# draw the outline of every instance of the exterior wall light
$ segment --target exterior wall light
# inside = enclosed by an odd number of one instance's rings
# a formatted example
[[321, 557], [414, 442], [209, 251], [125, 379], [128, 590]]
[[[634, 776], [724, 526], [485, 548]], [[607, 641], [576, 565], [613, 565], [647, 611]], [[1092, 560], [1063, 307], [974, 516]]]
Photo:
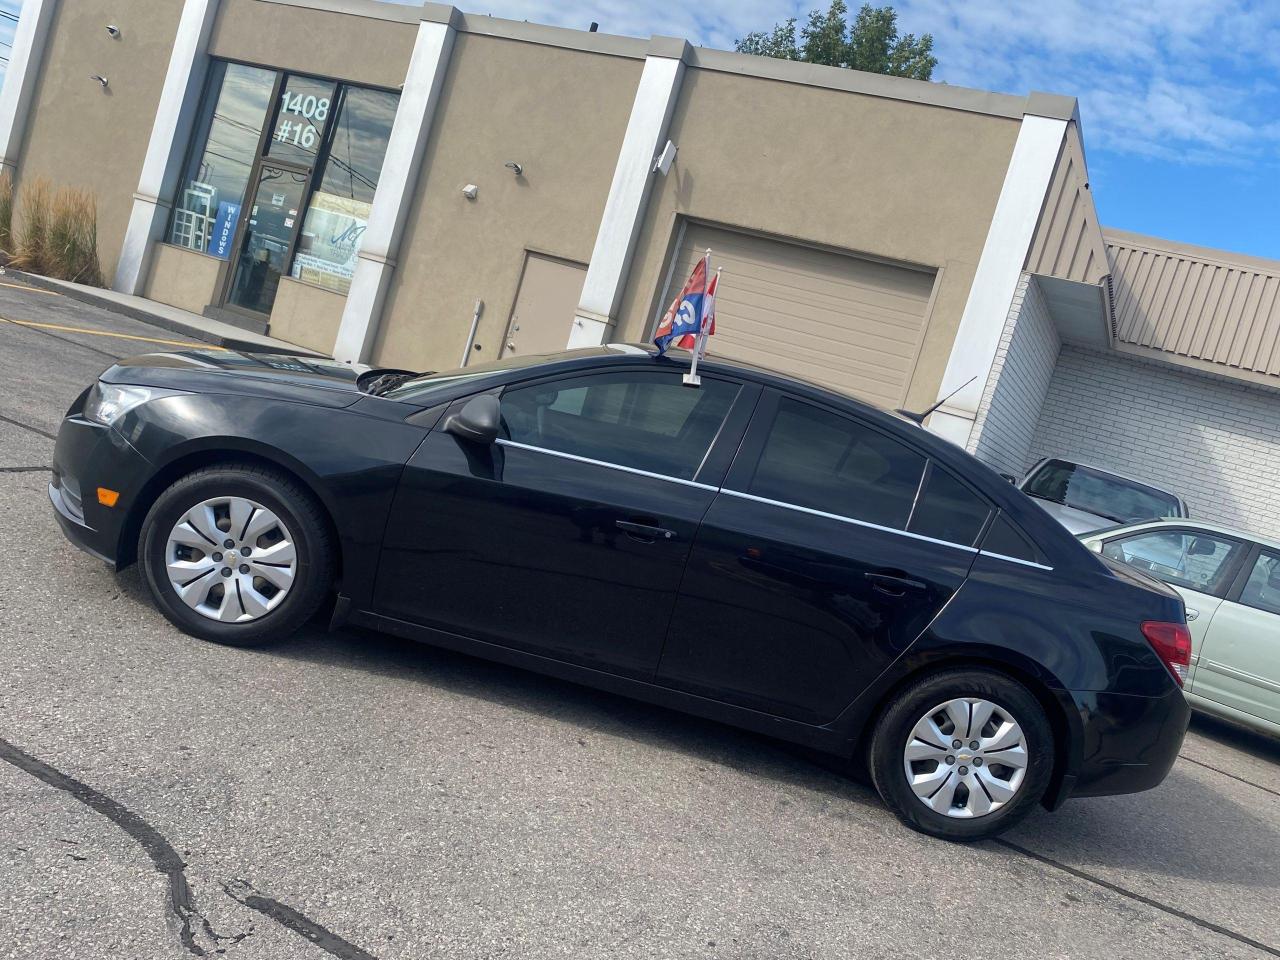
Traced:
[[109, 85], [109, 81], [105, 76], [99, 75], [90, 75], [90, 79], [94, 80], [100, 83], [102, 89], [106, 90]]
[[512, 170], [515, 176], [519, 177], [523, 175], [523, 167], [521, 163], [514, 161], [508, 161], [503, 165], [507, 168]]
[[120, 29], [115, 24], [108, 24], [105, 28], [110, 37], [114, 39], [119, 39], [121, 35]]
[[468, 184], [462, 189], [462, 193], [465, 198], [469, 200], [475, 200], [478, 194], [478, 186], [474, 184]]

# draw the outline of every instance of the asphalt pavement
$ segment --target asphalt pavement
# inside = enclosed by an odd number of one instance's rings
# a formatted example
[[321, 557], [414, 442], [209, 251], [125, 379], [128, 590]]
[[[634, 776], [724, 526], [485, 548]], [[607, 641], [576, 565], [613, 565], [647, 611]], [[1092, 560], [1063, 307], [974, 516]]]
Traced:
[[204, 643], [179, 634], [154, 610], [136, 573], [114, 574], [64, 541], [46, 503], [47, 469], [59, 420], [74, 397], [115, 357], [175, 347], [174, 333], [0, 279], [0, 958], [392, 958], [892, 958], [901, 957], [1280, 958], [1280, 743], [1223, 723], [1197, 718], [1170, 778], [1145, 795], [1072, 801], [1055, 815], [1038, 811], [1005, 838], [969, 846], [948, 845], [904, 830], [868, 789], [785, 744], [532, 674], [362, 631], [309, 632], [271, 648], [248, 652]]

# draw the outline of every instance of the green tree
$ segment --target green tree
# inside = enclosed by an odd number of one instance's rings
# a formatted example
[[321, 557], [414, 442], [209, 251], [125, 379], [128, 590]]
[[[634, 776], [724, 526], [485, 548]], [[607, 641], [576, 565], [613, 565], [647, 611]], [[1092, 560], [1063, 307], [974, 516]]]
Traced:
[[826, 12], [817, 9], [810, 11], [806, 24], [797, 31], [795, 17], [777, 25], [770, 31], [751, 32], [735, 44], [737, 52], [808, 62], [929, 81], [938, 60], [932, 55], [933, 37], [928, 33], [917, 38], [914, 34], [899, 35], [896, 12], [891, 6], [875, 7], [864, 3], [852, 21], [848, 20], [848, 8], [844, 0], [833, 0]]

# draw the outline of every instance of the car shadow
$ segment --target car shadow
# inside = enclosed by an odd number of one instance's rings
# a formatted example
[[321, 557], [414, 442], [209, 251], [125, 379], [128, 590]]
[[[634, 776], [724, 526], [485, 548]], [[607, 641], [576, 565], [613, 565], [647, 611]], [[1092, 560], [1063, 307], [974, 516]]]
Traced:
[[[248, 657], [283, 658], [404, 680], [567, 723], [586, 731], [622, 738], [773, 781], [789, 788], [810, 791], [852, 806], [845, 814], [833, 807], [834, 815], [889, 823], [889, 816], [873, 789], [852, 775], [842, 760], [748, 731], [518, 668], [372, 631], [348, 628], [330, 633], [314, 625], [279, 643], [242, 652]], [[1213, 786], [1215, 774], [1179, 763], [1160, 787], [1139, 795], [1073, 800], [1052, 815], [1038, 808], [1006, 838], [1042, 856], [1081, 868], [1093, 866], [1257, 887], [1276, 886], [1272, 864], [1280, 850], [1280, 829], [1275, 820], [1245, 807]], [[131, 597], [149, 604], [145, 586], [126, 574], [117, 580]], [[999, 855], [1022, 856], [1007, 847], [983, 846]], [[1236, 738], [1250, 733], [1234, 728], [1221, 735]], [[1274, 799], [1261, 793], [1260, 812]]]
[[1229, 721], [1198, 712], [1193, 712], [1189, 730], [1212, 741], [1218, 745], [1240, 751], [1256, 759], [1280, 765], [1280, 738], [1273, 737]]
[[551, 718], [589, 731], [675, 752], [701, 762], [725, 766], [792, 787], [826, 794], [885, 817], [877, 794], [851, 774], [843, 760], [759, 734], [526, 670], [372, 631], [348, 628], [330, 633], [312, 629], [280, 643], [244, 652], [267, 657], [280, 657], [413, 681], [453, 694], [477, 698], [512, 709]]

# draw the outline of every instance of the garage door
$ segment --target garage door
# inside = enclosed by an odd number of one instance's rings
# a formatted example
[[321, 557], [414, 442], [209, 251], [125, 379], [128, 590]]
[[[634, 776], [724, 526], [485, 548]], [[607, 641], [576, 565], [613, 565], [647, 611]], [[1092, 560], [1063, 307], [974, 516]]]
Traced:
[[753, 362], [844, 391], [886, 408], [902, 405], [923, 332], [926, 311], [934, 279], [933, 273], [905, 268], [724, 229], [689, 223], [685, 230], [669, 286], [661, 301], [663, 308], [673, 299], [706, 249], [712, 248], [712, 266], [723, 268], [717, 298], [717, 332], [709, 347], [709, 355]]

